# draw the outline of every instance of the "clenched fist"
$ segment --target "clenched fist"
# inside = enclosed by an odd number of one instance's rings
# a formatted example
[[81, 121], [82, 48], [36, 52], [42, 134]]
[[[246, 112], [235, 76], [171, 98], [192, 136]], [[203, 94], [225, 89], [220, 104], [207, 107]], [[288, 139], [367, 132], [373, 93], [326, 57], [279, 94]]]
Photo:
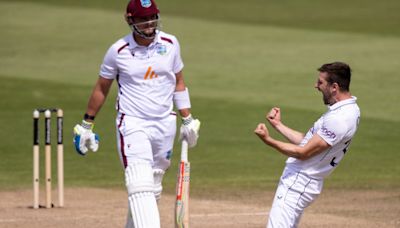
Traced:
[[254, 131], [255, 134], [259, 137], [261, 138], [259, 139], [266, 140], [269, 136], [269, 132], [265, 124], [263, 123], [259, 123], [255, 130]]
[[281, 124], [281, 115], [280, 108], [276, 107], [275, 107], [271, 109], [269, 113], [267, 113], [266, 118], [269, 123], [270, 123], [275, 129], [277, 125]]

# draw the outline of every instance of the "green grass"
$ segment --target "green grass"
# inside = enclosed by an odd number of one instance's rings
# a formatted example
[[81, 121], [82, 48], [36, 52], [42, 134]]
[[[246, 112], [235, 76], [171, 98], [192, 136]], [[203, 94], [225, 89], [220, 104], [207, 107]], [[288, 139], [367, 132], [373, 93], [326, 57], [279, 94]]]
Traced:
[[[115, 148], [115, 141], [113, 121], [114, 112], [112, 102], [107, 103], [97, 121], [96, 131], [101, 135], [101, 150], [95, 154], [91, 153], [85, 157], [78, 156], [72, 149], [72, 127], [81, 117], [81, 110], [87, 102], [81, 97], [87, 97], [91, 87], [83, 86], [68, 87], [64, 84], [36, 80], [14, 79], [0, 76], [0, 82], [3, 87], [0, 93], [2, 97], [12, 94], [15, 88], [19, 89], [12, 104], [4, 100], [0, 104], [0, 106], [8, 108], [1, 112], [0, 121], [3, 127], [0, 137], [4, 139], [1, 147], [0, 180], [3, 189], [8, 189], [31, 186], [32, 162], [31, 143], [32, 129], [31, 111], [37, 106], [63, 107], [65, 111], [65, 183], [70, 186], [122, 187], [123, 175]], [[284, 157], [259, 142], [252, 132], [257, 123], [263, 119], [262, 106], [243, 103], [193, 97], [193, 101], [196, 105], [195, 112], [204, 123], [199, 144], [190, 155], [192, 163], [192, 184], [194, 193], [205, 193], [211, 189], [220, 190], [272, 189], [275, 185], [284, 165]], [[392, 129], [394, 122], [366, 118], [362, 120], [359, 132], [353, 143], [350, 151], [327, 183], [330, 187], [341, 188], [397, 188], [400, 180], [399, 175], [398, 159], [395, 155], [400, 144], [395, 138], [400, 132]], [[287, 107], [282, 108], [288, 123], [299, 129], [306, 130], [309, 124], [318, 117], [319, 113]], [[174, 191], [175, 174], [178, 157], [175, 153], [171, 170], [166, 177], [166, 191]], [[382, 136], [380, 132], [392, 130], [390, 135]], [[213, 107], [213, 111], [209, 112], [209, 107]], [[114, 90], [110, 98], [115, 96]], [[389, 141], [392, 145], [384, 145]]]
[[[290, 12], [298, 12], [290, 18], [285, 10], [286, 20], [274, 23], [265, 19], [269, 14], [255, 14], [240, 23], [240, 14], [235, 17], [228, 11], [225, 19], [211, 13], [211, 18], [204, 19], [196, 13], [190, 16], [184, 4], [179, 7], [176, 0], [170, 4], [159, 2], [170, 13], [163, 17], [164, 30], [177, 35], [181, 43], [182, 53], [185, 64], [184, 74], [192, 95], [193, 113], [203, 122], [199, 144], [191, 153], [193, 194], [205, 194], [209, 191], [232, 191], [274, 189], [284, 164], [284, 157], [261, 143], [252, 132], [258, 122], [263, 121], [265, 112], [275, 104], [282, 107], [284, 121], [296, 129], [306, 131], [325, 109], [319, 93], [312, 88], [316, 77], [316, 69], [323, 63], [336, 60], [342, 60], [350, 63], [354, 71], [351, 89], [358, 98], [362, 113], [361, 125], [348, 154], [325, 184], [331, 188], [357, 188], [380, 189], [400, 187], [398, 148], [399, 148], [400, 122], [398, 100], [400, 94], [396, 86], [400, 84], [397, 72], [400, 67], [400, 38], [382, 18], [397, 17], [389, 11], [385, 16], [382, 12], [375, 22], [382, 26], [367, 28], [360, 26], [357, 20], [373, 9], [369, 0], [364, 9], [351, 11], [355, 20], [348, 20], [348, 26], [359, 28], [355, 31], [332, 27], [321, 29], [326, 22], [315, 19], [305, 27], [297, 16], [315, 1], [306, 1], [304, 7], [296, 10], [292, 7]], [[105, 52], [111, 43], [128, 32], [120, 12], [108, 9], [108, 1], [101, 1], [92, 8], [87, 2], [57, 1], [57, 5], [36, 3], [32, 1], [0, 1], [0, 95], [0, 136], [2, 140], [0, 147], [0, 189], [27, 188], [31, 186], [32, 170], [32, 110], [37, 107], [62, 107], [65, 113], [65, 181], [67, 186], [123, 187], [123, 174], [116, 151], [114, 125], [114, 109], [115, 87], [96, 120], [96, 130], [101, 136], [100, 152], [83, 157], [79, 156], [72, 149], [72, 128], [81, 119]], [[172, 168], [166, 177], [165, 190], [173, 193], [178, 155], [175, 151]], [[277, 14], [288, 2], [270, 1], [271, 6], [265, 10]], [[199, 13], [206, 10], [204, 3], [199, 2]], [[176, 6], [185, 13], [179, 14], [172, 11]], [[393, 9], [399, 6], [389, 1]], [[216, 1], [216, 7], [220, 7], [221, 1]], [[238, 6], [238, 1], [232, 1], [232, 5]], [[374, 12], [379, 13], [384, 4]], [[354, 6], [353, 1], [347, 10]]]
[[[249, 0], [245, 1], [239, 0], [220, 0], [216, 1], [208, 0], [197, 1], [177, 0], [158, 0], [157, 3], [161, 11], [161, 15], [176, 16], [187, 18], [192, 18], [209, 21], [211, 26], [213, 21], [220, 21], [231, 22], [237, 25], [237, 28], [247, 24], [257, 24], [299, 29], [326, 31], [342, 31], [354, 33], [364, 33], [373, 34], [381, 36], [400, 36], [400, 17], [400, 5], [397, 0], [385, 0], [381, 1], [367, 0], [354, 0], [350, 1], [342, 0], [337, 0], [333, 2], [329, 0], [300, 0], [296, 1], [284, 0]], [[53, 5], [73, 7], [92, 8], [112, 10], [122, 14], [127, 4], [127, 0], [112, 1], [106, 0], [64, 0], [60, 1], [48, 0], [11, 0], [14, 2], [39, 2]], [[212, 28], [209, 32], [213, 32]]]

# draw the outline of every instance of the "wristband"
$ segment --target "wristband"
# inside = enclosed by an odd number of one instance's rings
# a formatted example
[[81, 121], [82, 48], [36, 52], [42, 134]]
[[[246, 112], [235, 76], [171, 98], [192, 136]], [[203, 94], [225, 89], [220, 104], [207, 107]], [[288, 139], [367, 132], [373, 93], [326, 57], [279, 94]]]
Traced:
[[95, 118], [95, 116], [92, 116], [86, 113], [84, 114], [84, 118], [82, 119], [87, 120], [92, 120], [92, 122]]
[[184, 88], [186, 89], [182, 91], [175, 91], [173, 95], [173, 99], [176, 106], [178, 110], [186, 109], [191, 107], [190, 99], [189, 95], [188, 88]]

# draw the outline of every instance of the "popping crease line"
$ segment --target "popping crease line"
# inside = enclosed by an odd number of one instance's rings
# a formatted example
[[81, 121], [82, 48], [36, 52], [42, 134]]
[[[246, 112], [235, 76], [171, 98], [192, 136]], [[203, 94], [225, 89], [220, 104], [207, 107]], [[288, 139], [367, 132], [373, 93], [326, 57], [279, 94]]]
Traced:
[[201, 214], [190, 214], [190, 217], [223, 217], [240, 216], [265, 216], [269, 214], [266, 212], [255, 212], [253, 213], [219, 213]]

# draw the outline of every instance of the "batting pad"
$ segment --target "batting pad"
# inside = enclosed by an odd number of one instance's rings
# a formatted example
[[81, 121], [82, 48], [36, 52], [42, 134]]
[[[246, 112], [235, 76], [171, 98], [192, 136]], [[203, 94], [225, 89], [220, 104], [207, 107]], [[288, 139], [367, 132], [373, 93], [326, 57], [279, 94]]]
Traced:
[[165, 171], [161, 169], [153, 169], [154, 181], [154, 193], [157, 201], [159, 201], [161, 198], [162, 188], [163, 190], [162, 183], [163, 177], [165, 173]]
[[132, 216], [133, 223], [135, 228], [160, 228], [160, 218], [154, 193], [154, 184], [153, 171], [150, 163], [142, 162], [144, 163], [139, 163], [129, 164], [125, 171], [125, 177], [126, 185], [128, 193], [128, 197], [129, 205]]
[[126, 222], [125, 228], [135, 228], [133, 222], [132, 215], [130, 207], [130, 202], [128, 205], [128, 210]]

